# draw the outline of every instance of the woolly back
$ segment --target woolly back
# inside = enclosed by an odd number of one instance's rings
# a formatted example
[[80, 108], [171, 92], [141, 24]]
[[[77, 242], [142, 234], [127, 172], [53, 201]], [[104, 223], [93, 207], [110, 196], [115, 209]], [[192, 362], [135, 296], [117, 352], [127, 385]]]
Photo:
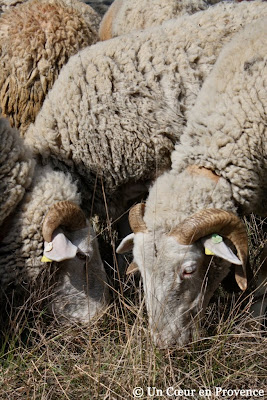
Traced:
[[0, 104], [4, 116], [9, 117], [11, 124], [19, 129], [22, 136], [30, 123], [34, 121], [47, 93], [57, 78], [60, 70], [70, 57], [81, 49], [96, 42], [98, 37], [97, 33], [100, 17], [92, 8], [76, 0], [30, 0], [11, 9], [2, 14], [0, 18]]

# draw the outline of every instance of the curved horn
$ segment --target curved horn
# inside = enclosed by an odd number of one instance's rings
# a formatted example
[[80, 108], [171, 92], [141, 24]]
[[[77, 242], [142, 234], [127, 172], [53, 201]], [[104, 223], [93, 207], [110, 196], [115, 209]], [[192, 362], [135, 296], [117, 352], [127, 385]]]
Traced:
[[55, 229], [62, 225], [66, 226], [70, 230], [78, 230], [86, 227], [86, 218], [83, 212], [78, 205], [72, 202], [68, 201], [61, 201], [52, 205], [45, 217], [42, 228], [42, 232], [44, 240], [48, 242], [52, 242], [52, 235]]
[[234, 214], [220, 209], [205, 209], [187, 218], [183, 221], [174, 229], [170, 233], [170, 235], [175, 236], [180, 244], [188, 245], [193, 243], [199, 239], [212, 233], [216, 233], [229, 239], [234, 245], [236, 247], [238, 256], [242, 263], [242, 269], [236, 265], [236, 279], [241, 289], [245, 290], [247, 286], [247, 273], [246, 268], [248, 253], [248, 242], [246, 230], [244, 223]]
[[146, 232], [147, 230], [146, 224], [145, 223], [143, 219], [144, 214], [145, 210], [145, 205], [144, 203], [140, 203], [131, 208], [131, 209], [129, 213], [129, 223], [131, 228], [134, 233], [142, 232]]

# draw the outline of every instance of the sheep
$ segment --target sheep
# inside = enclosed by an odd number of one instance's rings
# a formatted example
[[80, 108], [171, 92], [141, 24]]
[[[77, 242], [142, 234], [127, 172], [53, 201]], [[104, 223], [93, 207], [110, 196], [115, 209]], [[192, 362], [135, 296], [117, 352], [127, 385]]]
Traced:
[[[2, 184], [12, 188], [10, 184], [12, 177], [14, 182], [18, 181], [24, 190], [25, 183], [32, 177], [32, 184], [26, 188], [24, 196], [21, 195], [22, 189], [16, 192], [20, 201], [9, 216], [1, 225], [1, 233], [5, 232], [0, 241], [0, 284], [1, 292], [8, 294], [14, 290], [18, 294], [23, 286], [24, 292], [31, 292], [31, 288], [36, 286], [40, 287], [40, 281], [44, 274], [46, 280], [53, 275], [51, 290], [49, 297], [49, 309], [57, 318], [86, 323], [96, 314], [104, 309], [108, 301], [108, 293], [107, 278], [100, 256], [96, 237], [92, 228], [80, 206], [81, 200], [76, 183], [71, 176], [60, 171], [55, 171], [48, 165], [43, 167], [37, 163], [33, 172], [28, 150], [22, 150], [23, 144], [17, 131], [11, 128], [7, 121], [1, 118], [0, 123], [1, 162], [0, 167]], [[10, 207], [10, 202], [1, 197], [0, 206], [0, 215], [6, 214], [6, 207]], [[28, 155], [28, 162], [23, 159]]]
[[[239, 217], [253, 212], [263, 216], [267, 215], [266, 195], [267, 191], [267, 177], [266, 116], [267, 102], [266, 89], [267, 21], [266, 17], [253, 23], [237, 34], [222, 50], [212, 72], [206, 80], [190, 113], [187, 125], [172, 155], [172, 168], [156, 180], [149, 192], [146, 204], [139, 203], [130, 211], [130, 224], [133, 232], [123, 240], [117, 250], [120, 254], [133, 248], [134, 261], [129, 270], [139, 269], [143, 278], [145, 295], [153, 338], [157, 345], [165, 347], [175, 343], [183, 345], [189, 341], [193, 331], [192, 318], [204, 311], [212, 295], [229, 270], [230, 263], [234, 263], [236, 279], [241, 289], [246, 290], [249, 270], [246, 266], [248, 248], [246, 228]], [[216, 260], [216, 265], [209, 265], [210, 257], [205, 256], [204, 249], [207, 255], [214, 254], [223, 260]], [[235, 246], [238, 256], [232, 252], [228, 239]]]
[[34, 123], [30, 125], [25, 137], [25, 143], [45, 162], [51, 162], [58, 168], [70, 171], [81, 182], [80, 189], [86, 188], [86, 197], [83, 198], [89, 210], [105, 219], [107, 208], [110, 216], [113, 221], [124, 213], [134, 198], [147, 192], [147, 187], [157, 176], [170, 167], [170, 154], [183, 129], [188, 112], [193, 105], [203, 81], [212, 68], [220, 49], [241, 26], [267, 14], [267, 9], [263, 2], [233, 4], [223, 3], [202, 12], [170, 21], [161, 26], [127, 35], [104, 42], [99, 42], [73, 56], [63, 68]]
[[107, 40], [133, 31], [147, 28], [151, 26], [157, 26], [170, 19], [175, 18], [181, 15], [192, 14], [201, 10], [205, 10], [208, 6], [207, 2], [203, 0], [166, 0], [163, 2], [160, 0], [148, 0], [145, 2], [142, 0], [115, 0], [109, 8], [102, 20], [100, 25], [99, 34], [100, 40]]
[[2, 114], [10, 119], [12, 126], [19, 128], [22, 137], [30, 123], [34, 121], [47, 93], [56, 79], [62, 66], [67, 62], [70, 56], [76, 53], [81, 49], [94, 43], [98, 40], [98, 29], [100, 21], [100, 17], [91, 7], [76, 0], [30, 0], [3, 13], [0, 18], [0, 105], [2, 109]]

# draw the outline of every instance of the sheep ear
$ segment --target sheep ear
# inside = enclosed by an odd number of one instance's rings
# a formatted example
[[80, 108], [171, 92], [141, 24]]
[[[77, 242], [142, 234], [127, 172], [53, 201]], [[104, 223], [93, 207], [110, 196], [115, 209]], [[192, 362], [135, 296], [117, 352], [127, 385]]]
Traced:
[[131, 233], [123, 239], [119, 246], [117, 247], [116, 252], [119, 254], [127, 253], [133, 249], [134, 238], [135, 234], [133, 233]]
[[56, 229], [53, 235], [53, 238], [51, 242], [44, 242], [44, 251], [42, 261], [45, 262], [55, 261], [58, 262], [65, 260], [74, 258], [76, 255], [78, 247], [76, 246], [66, 237], [61, 229]]
[[231, 263], [238, 265], [242, 265], [242, 263], [239, 259], [233, 252], [230, 247], [227, 246], [224, 242], [222, 237], [221, 236], [214, 234], [216, 235], [210, 235], [205, 237], [201, 239], [201, 241], [204, 246], [205, 250], [205, 254], [210, 255], [214, 255], [219, 257], [230, 262]]
[[138, 265], [134, 262], [132, 262], [128, 267], [126, 271], [126, 275], [130, 275], [134, 274], [139, 271]]

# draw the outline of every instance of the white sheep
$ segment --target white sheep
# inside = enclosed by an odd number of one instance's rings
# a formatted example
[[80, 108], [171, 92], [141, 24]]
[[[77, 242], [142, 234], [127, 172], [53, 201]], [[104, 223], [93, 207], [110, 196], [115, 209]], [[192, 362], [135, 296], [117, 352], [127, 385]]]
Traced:
[[115, 0], [109, 8], [101, 22], [99, 32], [99, 36], [101, 40], [105, 40], [125, 34], [135, 30], [145, 29], [146, 28], [159, 25], [168, 20], [182, 15], [191, 14], [201, 10], [205, 10], [208, 6], [208, 2], [204, 0], [145, 0]]
[[[1, 292], [9, 293], [13, 289], [18, 293], [23, 286], [26, 292], [30, 292], [33, 285], [41, 286], [40, 278], [45, 273], [45, 281], [50, 279], [51, 291], [48, 300], [51, 311], [58, 317], [62, 317], [79, 322], [88, 322], [96, 313], [101, 311], [106, 306], [108, 299], [108, 290], [106, 274], [100, 256], [96, 237], [93, 230], [80, 207], [81, 199], [76, 183], [69, 174], [52, 170], [50, 166], [41, 167], [37, 165], [33, 174], [29, 151], [23, 149], [23, 143], [18, 136], [18, 132], [10, 127], [6, 120], [0, 118], [0, 141], [1, 145], [0, 162], [1, 184], [17, 194], [16, 209], [13, 205], [15, 196], [12, 192], [9, 200], [7, 192], [0, 200], [0, 215], [6, 215], [9, 211], [9, 216], [1, 224], [0, 259], [0, 282]], [[24, 183], [28, 182], [33, 175], [33, 181], [24, 194]], [[14, 191], [11, 184], [12, 178], [14, 182]], [[12, 205], [12, 213], [8, 210]], [[24, 160], [27, 153], [28, 161]], [[45, 240], [45, 249], [42, 247]]]
[[[175, 343], [182, 345], [189, 341], [192, 330], [192, 320], [194, 316], [204, 311], [213, 293], [229, 270], [230, 263], [236, 264], [236, 280], [243, 291], [247, 285], [247, 276], [246, 263], [248, 248], [246, 229], [239, 217], [252, 212], [267, 216], [267, 148], [266, 121], [267, 99], [266, 85], [267, 29], [267, 17], [248, 26], [234, 37], [232, 41], [223, 49], [210, 75], [206, 80], [190, 113], [187, 126], [172, 156], [172, 169], [157, 179], [150, 191], [146, 204], [137, 204], [131, 212], [131, 226], [134, 233], [127, 237], [118, 248], [118, 252], [127, 251], [133, 244], [134, 266], [140, 269], [143, 280], [147, 307], [154, 339], [157, 344], [165, 346]], [[213, 254], [227, 261], [216, 260], [216, 265], [209, 265], [209, 257], [205, 256], [204, 247], [207, 254]], [[230, 250], [228, 238], [236, 248], [238, 257]]]
[[221, 48], [242, 26], [267, 14], [266, 4], [259, 2], [252, 3], [220, 3], [216, 6], [190, 16], [185, 16], [148, 30], [127, 35], [94, 45], [73, 56], [63, 68], [34, 123], [29, 128], [25, 136], [26, 143], [33, 149], [34, 153], [42, 156], [44, 162], [51, 160], [57, 167], [70, 170], [76, 177], [82, 180], [81, 189], [87, 186], [87, 204], [89, 209], [94, 205], [94, 212], [106, 218], [106, 207], [113, 219], [119, 217], [127, 208], [126, 200], [136, 195], [132, 189], [135, 184], [143, 186], [143, 190], [147, 190], [147, 184], [154, 180], [158, 174], [170, 167], [170, 154], [184, 127], [188, 112], [194, 103], [203, 81], [212, 69]]
[[70, 57], [81, 49], [94, 43], [98, 40], [98, 29], [100, 21], [100, 17], [91, 7], [76, 0], [31, 0], [10, 9], [1, 15], [0, 20], [0, 105], [4, 116], [8, 117], [12, 125], [19, 129], [22, 136], [30, 123], [34, 121], [47, 93], [51, 88], [58, 75], [60, 70]]

